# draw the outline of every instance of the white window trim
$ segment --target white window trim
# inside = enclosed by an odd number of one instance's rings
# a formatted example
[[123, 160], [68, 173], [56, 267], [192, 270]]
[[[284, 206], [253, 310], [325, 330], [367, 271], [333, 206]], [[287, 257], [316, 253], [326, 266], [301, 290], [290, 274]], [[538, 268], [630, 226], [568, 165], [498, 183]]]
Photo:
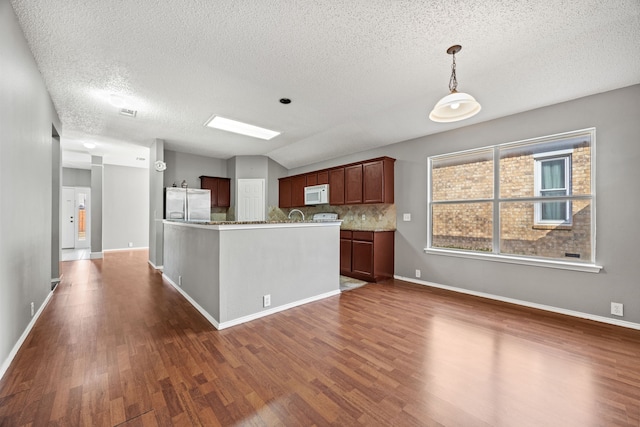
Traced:
[[571, 262], [553, 259], [549, 259], [529, 257], [521, 257], [510, 255], [497, 254], [456, 250], [451, 249], [431, 248], [425, 247], [424, 252], [428, 254], [449, 256], [463, 258], [506, 263], [559, 269], [593, 273], [599, 273], [604, 267], [596, 264]]
[[[586, 134], [590, 134], [591, 160], [591, 194], [590, 198], [592, 206], [591, 227], [591, 244], [593, 260], [596, 260], [596, 184], [595, 179], [596, 173], [595, 169], [596, 163], [596, 128], [587, 128], [579, 130], [491, 146], [482, 147], [439, 155], [429, 156], [427, 162], [427, 244], [423, 251], [428, 254], [447, 256], [524, 265], [544, 267], [594, 273], [599, 273], [604, 267], [594, 261], [586, 263], [579, 263], [555, 259], [505, 255], [497, 253], [496, 248], [499, 244], [494, 237], [494, 253], [489, 253], [437, 248], [432, 248], [432, 217], [431, 213], [432, 197], [432, 161], [439, 158], [465, 154], [481, 150], [512, 147], [537, 142], [576, 137]], [[495, 176], [494, 191], [499, 192], [499, 167]], [[494, 227], [500, 227], [499, 216], [494, 208]], [[505, 201], [494, 195], [494, 204], [499, 205], [500, 201]], [[582, 197], [569, 196], [574, 200]], [[550, 152], [538, 154], [543, 157]], [[566, 150], [558, 150], [553, 153], [560, 153]], [[494, 162], [499, 162], [499, 159], [494, 159]], [[534, 158], [539, 155], [534, 154]], [[499, 232], [494, 229], [494, 233]]]
[[[540, 197], [542, 192], [541, 188], [542, 178], [541, 167], [543, 162], [564, 159], [565, 177], [565, 184], [566, 195], [569, 196], [572, 194], [572, 159], [573, 149], [568, 149], [534, 154], [534, 191], [536, 197]], [[572, 226], [572, 204], [570, 200], [567, 200], [565, 210], [566, 214], [564, 220], [542, 220], [542, 203], [534, 203], [534, 225], [551, 225], [556, 226], [560, 225], [567, 226]]]

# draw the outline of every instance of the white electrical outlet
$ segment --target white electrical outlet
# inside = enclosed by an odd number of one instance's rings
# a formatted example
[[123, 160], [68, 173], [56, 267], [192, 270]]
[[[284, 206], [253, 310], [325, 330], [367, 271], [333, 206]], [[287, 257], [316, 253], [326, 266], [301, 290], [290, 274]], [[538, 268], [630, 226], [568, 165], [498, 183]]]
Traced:
[[263, 307], [269, 307], [271, 304], [271, 298], [270, 294], [268, 294], [263, 296]]
[[417, 269], [415, 271], [415, 276], [416, 278], [420, 278], [421, 276], [421, 270]]
[[403, 216], [403, 221], [407, 222], [410, 221], [411, 221], [411, 214], [409, 213], [404, 213]]
[[129, 242], [128, 245], [128, 247], [131, 247], [129, 248], [133, 247], [133, 242]]
[[182, 276], [179, 276], [178, 279], [178, 286], [182, 286]]
[[35, 313], [35, 306], [33, 301], [32, 303], [31, 301], [30, 306], [31, 317], [33, 317]]
[[366, 219], [366, 215], [364, 214], [363, 213], [361, 217], [362, 221], [365, 221]]
[[611, 302], [611, 314], [614, 315], [619, 316], [623, 316], [623, 305], [624, 304], [620, 303]]

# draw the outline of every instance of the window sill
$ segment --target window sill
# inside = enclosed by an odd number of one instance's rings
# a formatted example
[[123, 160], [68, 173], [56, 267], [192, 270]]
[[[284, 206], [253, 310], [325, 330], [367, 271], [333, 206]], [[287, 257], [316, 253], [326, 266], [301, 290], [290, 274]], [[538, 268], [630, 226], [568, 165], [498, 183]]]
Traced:
[[532, 226], [532, 229], [539, 230], [562, 230], [571, 231], [572, 229], [572, 225], [562, 225], [542, 224], [536, 224]]
[[570, 262], [565, 261], [518, 257], [516, 256], [490, 254], [488, 253], [473, 253], [454, 250], [429, 248], [424, 248], [425, 253], [430, 254], [457, 257], [489, 261], [550, 268], [569, 270], [593, 273], [599, 273], [603, 267], [595, 264]]

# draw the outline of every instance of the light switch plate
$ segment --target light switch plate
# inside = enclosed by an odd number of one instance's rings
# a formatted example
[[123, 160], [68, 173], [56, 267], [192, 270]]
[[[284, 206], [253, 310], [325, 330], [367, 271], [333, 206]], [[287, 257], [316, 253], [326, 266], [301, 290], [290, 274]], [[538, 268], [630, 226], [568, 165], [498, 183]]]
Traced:
[[403, 216], [403, 221], [411, 221], [411, 214], [409, 213], [404, 213]]

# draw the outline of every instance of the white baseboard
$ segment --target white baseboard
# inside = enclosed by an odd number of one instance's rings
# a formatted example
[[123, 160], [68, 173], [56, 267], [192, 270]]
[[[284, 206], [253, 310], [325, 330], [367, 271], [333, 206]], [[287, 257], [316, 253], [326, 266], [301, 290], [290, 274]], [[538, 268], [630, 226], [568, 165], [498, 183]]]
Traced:
[[180, 287], [167, 276], [163, 272], [163, 278], [177, 290], [181, 294], [188, 300], [191, 305], [207, 319], [216, 329], [220, 329], [218, 321], [212, 316], [202, 307], [194, 300]]
[[167, 276], [163, 273], [163, 278], [175, 288], [179, 292], [218, 330], [220, 330], [254, 320], [305, 304], [340, 294], [340, 289], [333, 291], [307, 298], [301, 300], [286, 304], [246, 316], [220, 323], [195, 301], [180, 287]]
[[0, 380], [1, 380], [26, 339], [38, 319], [51, 298], [54, 292], [55, 291], [50, 291], [38, 310], [34, 315], [22, 334], [12, 349], [7, 358], [0, 367]]
[[421, 285], [443, 289], [461, 293], [514, 304], [531, 308], [539, 309], [547, 311], [600, 322], [633, 329], [640, 330], [640, 324], [591, 314], [551, 306], [524, 301], [466, 289], [419, 280], [418, 279], [394, 275], [395, 279], [401, 280]]
[[150, 261], [152, 260], [148, 260], [148, 262], [152, 267], [153, 268], [156, 270], [163, 270], [163, 266], [162, 265], [158, 266], [157, 266]]
[[340, 289], [333, 291], [307, 298], [301, 300], [286, 304], [253, 314], [221, 323], [218, 329], [222, 329], [237, 325], [270, 315], [296, 307], [302, 305], [323, 299], [337, 295], [341, 293]]
[[105, 250], [104, 248], [103, 253], [114, 252], [118, 252], [136, 250], [146, 250], [149, 248], [147, 247], [128, 247], [124, 248], [106, 249]]

